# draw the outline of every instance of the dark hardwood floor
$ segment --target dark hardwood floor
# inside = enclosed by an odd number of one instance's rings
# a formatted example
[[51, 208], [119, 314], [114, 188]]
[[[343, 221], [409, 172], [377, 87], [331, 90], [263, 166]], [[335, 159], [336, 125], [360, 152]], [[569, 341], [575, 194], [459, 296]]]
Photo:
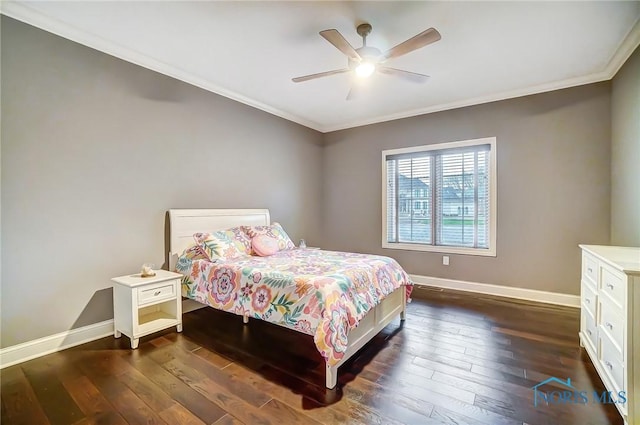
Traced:
[[[116, 340], [110, 337], [4, 369], [1, 373], [1, 424], [248, 424], [468, 424], [472, 425], [623, 424], [614, 405], [598, 404], [534, 405], [533, 385], [552, 376], [571, 381], [576, 388], [589, 392], [605, 390], [594, 369], [578, 342], [579, 310], [449, 291], [416, 289], [403, 327], [396, 319], [354, 358], [340, 368], [338, 388], [332, 391], [324, 389], [324, 365], [310, 338], [276, 326], [252, 320], [245, 327], [239, 317], [204, 308], [184, 315], [184, 332], [180, 335], [171, 330], [141, 339], [139, 350], [130, 350], [127, 337]], [[544, 390], [565, 389], [546, 385]]]

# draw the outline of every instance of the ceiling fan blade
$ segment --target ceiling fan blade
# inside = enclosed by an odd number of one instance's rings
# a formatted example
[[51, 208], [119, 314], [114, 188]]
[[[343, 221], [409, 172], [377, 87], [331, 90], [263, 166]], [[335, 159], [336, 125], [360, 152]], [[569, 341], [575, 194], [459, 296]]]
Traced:
[[378, 72], [385, 74], [399, 77], [407, 81], [418, 83], [423, 83], [427, 81], [431, 76], [407, 71], [388, 67], [379, 66], [377, 69]]
[[292, 81], [296, 83], [302, 82], [315, 79], [329, 76], [343, 73], [350, 72], [350, 70], [348, 69], [338, 69], [340, 70], [335, 70], [318, 73], [294, 78], [292, 78]]
[[381, 56], [381, 60], [384, 60], [398, 57], [437, 41], [441, 39], [440, 33], [435, 28], [429, 28], [421, 33], [401, 43], [390, 49]]
[[327, 30], [322, 30], [319, 34], [338, 49], [344, 54], [348, 57], [353, 60], [360, 61], [361, 59], [360, 55], [357, 52], [341, 34], [335, 29], [329, 29]]

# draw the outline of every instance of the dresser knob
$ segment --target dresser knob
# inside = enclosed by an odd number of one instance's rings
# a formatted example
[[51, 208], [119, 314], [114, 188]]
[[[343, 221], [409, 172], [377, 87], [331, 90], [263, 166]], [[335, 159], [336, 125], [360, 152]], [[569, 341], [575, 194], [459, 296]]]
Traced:
[[161, 291], [156, 291], [154, 294], [154, 296], [157, 296], [161, 294]]
[[591, 302], [591, 300], [587, 298], [586, 297], [585, 302], [588, 304], [592, 303]]
[[591, 330], [587, 329], [586, 331], [589, 336], [593, 335], [592, 334]]
[[610, 369], [612, 370], [613, 369], [613, 365], [608, 361], [605, 361], [605, 365]]
[[593, 272], [592, 268], [588, 268], [588, 272], [590, 273], [594, 273]]
[[610, 283], [607, 283], [606, 286], [611, 289], [613, 290], [614, 289], [614, 285]]
[[611, 330], [613, 329], [613, 325], [609, 322], [606, 322], [605, 325], [607, 327]]

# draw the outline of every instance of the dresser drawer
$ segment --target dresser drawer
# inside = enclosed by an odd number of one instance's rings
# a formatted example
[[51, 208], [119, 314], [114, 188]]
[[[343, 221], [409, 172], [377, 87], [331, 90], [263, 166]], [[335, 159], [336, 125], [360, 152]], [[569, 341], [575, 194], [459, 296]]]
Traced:
[[600, 288], [602, 294], [607, 294], [610, 298], [618, 307], [622, 309], [626, 308], [626, 282], [617, 271], [613, 270], [606, 266], [602, 266], [602, 280]]
[[175, 299], [176, 295], [176, 289], [175, 281], [168, 281], [166, 282], [162, 282], [154, 285], [138, 288], [138, 305], [150, 304], [170, 299]]
[[595, 287], [598, 281], [598, 261], [595, 257], [588, 253], [583, 251], [582, 264], [582, 275], [584, 279], [589, 283]]
[[597, 297], [595, 289], [590, 285], [583, 280], [581, 290], [581, 295], [582, 303], [584, 308], [588, 309], [592, 316], [595, 317], [596, 315]]
[[606, 332], [613, 342], [620, 353], [622, 359], [623, 359], [624, 337], [624, 325], [621, 310], [612, 303], [603, 297], [600, 301], [600, 318], [599, 323], [601, 328]]
[[624, 365], [620, 354], [614, 346], [612, 342], [606, 334], [599, 334], [600, 346], [600, 362], [603, 368], [609, 377], [614, 387], [612, 391], [616, 392], [621, 390], [625, 390], [624, 374], [625, 372]]
[[583, 309], [581, 315], [582, 313], [582, 330], [584, 335], [588, 340], [591, 346], [591, 349], [595, 351], [597, 346], [597, 327], [595, 317], [590, 314], [587, 310]]

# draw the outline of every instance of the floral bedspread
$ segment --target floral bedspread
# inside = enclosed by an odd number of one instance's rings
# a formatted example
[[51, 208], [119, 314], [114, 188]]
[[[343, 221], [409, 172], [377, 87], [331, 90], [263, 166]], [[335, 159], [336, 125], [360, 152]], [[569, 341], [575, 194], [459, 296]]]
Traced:
[[347, 348], [347, 334], [372, 308], [401, 285], [412, 285], [410, 278], [395, 260], [381, 256], [308, 249], [285, 250], [269, 257], [247, 256], [230, 260], [220, 260], [214, 263], [206, 260], [193, 260], [183, 255], [176, 266], [177, 271], [185, 275], [182, 282], [182, 295], [218, 309], [275, 323], [313, 336], [315, 345], [330, 366], [337, 364], [342, 358]]

